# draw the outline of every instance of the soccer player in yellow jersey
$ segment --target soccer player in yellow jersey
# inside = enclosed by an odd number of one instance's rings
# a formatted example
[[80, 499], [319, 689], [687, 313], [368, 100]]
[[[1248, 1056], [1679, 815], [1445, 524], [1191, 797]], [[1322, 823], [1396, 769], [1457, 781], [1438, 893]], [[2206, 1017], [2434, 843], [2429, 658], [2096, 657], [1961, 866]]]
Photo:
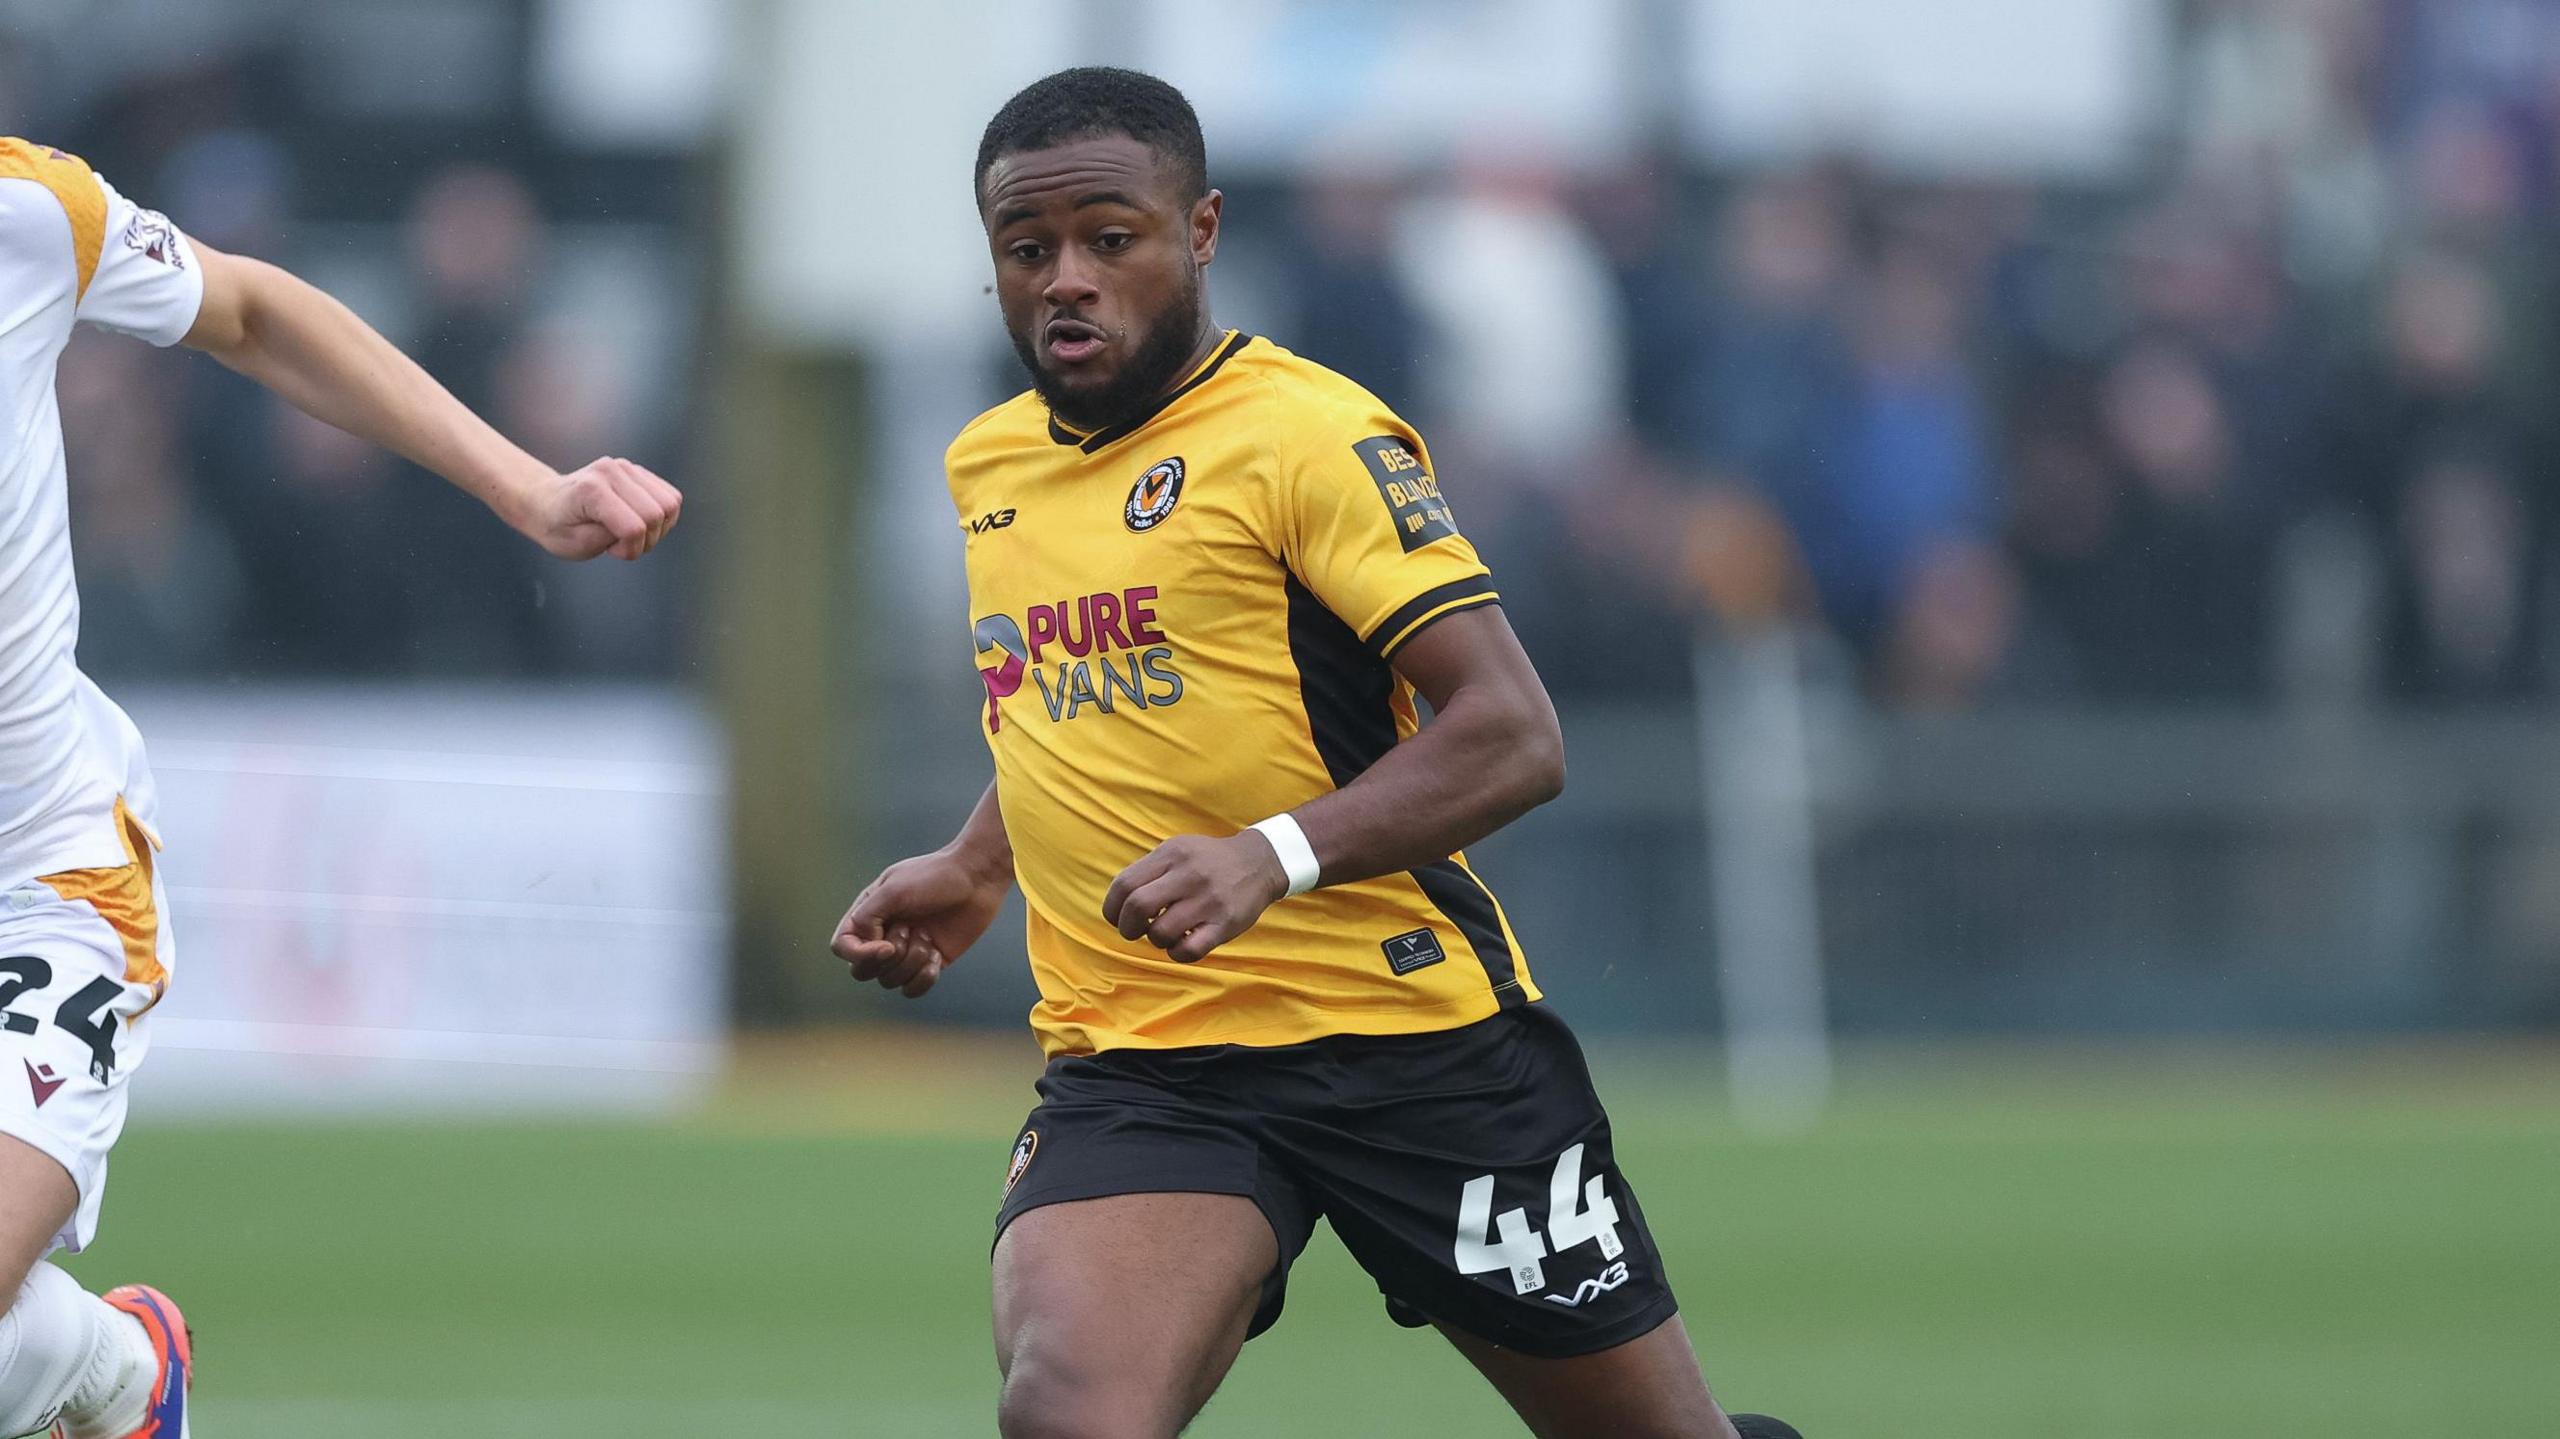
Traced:
[[127, 199], [74, 155], [0, 136], [0, 1298], [0, 1436], [51, 1435], [58, 1439], [188, 1439], [192, 1357], [185, 1322], [164, 1294], [139, 1285], [93, 1297], [47, 1256], [87, 1245], [97, 1229], [110, 1155], [124, 1124], [129, 1079], [147, 1058], [156, 1008], [178, 967], [163, 907], [156, 788], [140, 736], [128, 718], [76, 665], [79, 620], [55, 379], [57, 361], [78, 325], [205, 351], [316, 417], [389, 448], [456, 483], [554, 556], [639, 558], [677, 522], [682, 499], [663, 479], [618, 458], [559, 474], [499, 435], [343, 306], [278, 268], [197, 245], [166, 218]]
[[[1177, 1434], [1208, 1399], [1246, 1341], [1278, 1318], [1286, 1272], [1322, 1216], [1376, 1279], [1397, 1322], [1443, 1331], [1543, 1437], [1703, 1439], [1793, 1435], [1775, 1420], [1723, 1414], [1709, 1394], [1574, 1039], [1543, 1002], [1503, 910], [1459, 850], [1561, 791], [1564, 750], [1554, 713], [1414, 430], [1359, 386], [1262, 339], [1212, 325], [1202, 284], [1223, 218], [1194, 111], [1171, 85], [1126, 70], [1076, 69], [1035, 82], [994, 116], [977, 153], [976, 185], [1004, 319], [1033, 389], [971, 422], [948, 451], [948, 478], [962, 529], [994, 782], [949, 846], [890, 867], [855, 900], [833, 942], [856, 976], [918, 996], [987, 929], [1009, 885], [1023, 886], [1047, 1072], [1010, 1162], [993, 1261], [1002, 1432], [1013, 1439], [1136, 1439]], [[1311, 1415], [1318, 1433], [1355, 1420]]]

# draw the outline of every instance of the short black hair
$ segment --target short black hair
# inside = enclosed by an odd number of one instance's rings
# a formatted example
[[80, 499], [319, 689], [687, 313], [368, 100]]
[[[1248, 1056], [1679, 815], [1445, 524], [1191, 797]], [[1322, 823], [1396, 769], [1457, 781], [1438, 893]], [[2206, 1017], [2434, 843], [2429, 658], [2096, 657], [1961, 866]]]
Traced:
[[1154, 76], [1122, 68], [1091, 66], [1057, 71], [1020, 90], [1001, 107], [986, 127], [977, 154], [973, 182], [983, 202], [984, 177], [999, 156], [1105, 135], [1125, 135], [1149, 146], [1172, 165], [1181, 200], [1196, 201], [1208, 192], [1205, 141], [1194, 107], [1176, 87]]

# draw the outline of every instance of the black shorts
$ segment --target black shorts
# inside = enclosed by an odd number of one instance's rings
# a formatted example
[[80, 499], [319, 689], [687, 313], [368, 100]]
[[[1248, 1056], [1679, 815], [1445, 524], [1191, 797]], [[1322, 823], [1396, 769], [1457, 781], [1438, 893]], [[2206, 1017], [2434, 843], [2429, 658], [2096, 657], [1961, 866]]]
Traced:
[[1677, 1310], [1635, 1195], [1614, 1162], [1609, 1124], [1571, 1031], [1542, 1004], [1531, 1004], [1459, 1029], [1407, 1036], [1334, 1036], [1292, 1046], [1122, 1050], [1052, 1060], [1037, 1087], [1041, 1098], [1016, 1146], [996, 1230], [1040, 1206], [1131, 1192], [1207, 1192], [1251, 1197], [1270, 1221], [1281, 1253], [1249, 1332], [1258, 1336], [1279, 1317], [1287, 1271], [1322, 1216], [1379, 1286], [1392, 1318], [1411, 1327], [1436, 1322], [1531, 1356], [1564, 1357], [1601, 1351], [1650, 1332]]

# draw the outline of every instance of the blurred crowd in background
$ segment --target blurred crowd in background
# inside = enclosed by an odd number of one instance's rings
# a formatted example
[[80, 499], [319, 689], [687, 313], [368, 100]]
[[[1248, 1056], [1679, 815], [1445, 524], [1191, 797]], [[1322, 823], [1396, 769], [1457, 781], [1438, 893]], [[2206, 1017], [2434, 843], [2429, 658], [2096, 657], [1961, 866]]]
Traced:
[[[501, 69], [461, 113], [331, 96], [283, 38], [262, 37], [136, 67], [0, 31], [0, 128], [74, 150], [136, 203], [164, 211], [206, 245], [283, 264], [350, 302], [471, 407], [543, 461], [567, 469], [612, 452], [679, 473], [685, 355], [640, 361], [616, 343], [623, 331], [681, 326], [704, 238], [673, 206], [693, 196], [637, 156], [585, 162], [524, 121], [524, 82]], [[83, 330], [63, 358], [59, 382], [82, 599], [84, 667], [105, 679], [668, 674], [682, 662], [673, 634], [687, 566], [579, 567], [549, 560], [448, 484], [302, 414], [214, 363]], [[125, 18], [185, 31], [148, 10]]]
[[[1315, 165], [1274, 199], [1297, 217], [1246, 287], [1260, 329], [1368, 384], [1420, 423], [1534, 653], [1567, 697], [1683, 692], [1692, 633], [1796, 625], [1887, 703], [1936, 708], [2032, 700], [2481, 702], [2543, 697], [2555, 681], [2555, 437], [2542, 398], [2560, 365], [2560, 8], [2524, 0], [2203, 0], [2182, 8], [2168, 129], [2136, 186], [1923, 183], [1836, 160], [1773, 173], [1709, 173], [1670, 154], [1595, 174], [1514, 152], [1469, 154], [1428, 176]], [[462, 396], [546, 459], [567, 466], [608, 450], [672, 466], [697, 416], [684, 402], [706, 361], [689, 320], [712, 209], [632, 155], [604, 168], [551, 154], [519, 115], [460, 132], [433, 117], [351, 130], [254, 49], [72, 92], [0, 38], [0, 124], [86, 152], [113, 180], [213, 244], [287, 261], [349, 295]], [[91, 667], [106, 675], [666, 673], [681, 656], [653, 640], [684, 608], [685, 566], [594, 579], [512, 544], [465, 500], [286, 410], [215, 367], [84, 340], [63, 369]], [[638, 283], [563, 300], [564, 235], [600, 223], [655, 247]], [[676, 353], [635, 365], [610, 329], [650, 306]]]
[[1588, 176], [1479, 156], [1402, 206], [1393, 179], [1309, 181], [1286, 341], [1367, 381], [1423, 424], [1471, 532], [1505, 573], [1506, 606], [1559, 688], [1635, 695], [1690, 683], [1680, 638], [1696, 626], [1812, 622], [1877, 695], [1910, 707], [1968, 706], [2008, 699], [2498, 702], [2546, 695], [2555, 675], [2553, 345], [2560, 336], [2560, 6], [2492, 0], [2377, 5], [2298, 0], [2219, 0], [2190, 8], [2177, 59], [2174, 118], [2145, 183], [2129, 191], [1912, 184], [1841, 159], [1783, 173], [1702, 175], [1665, 163]]

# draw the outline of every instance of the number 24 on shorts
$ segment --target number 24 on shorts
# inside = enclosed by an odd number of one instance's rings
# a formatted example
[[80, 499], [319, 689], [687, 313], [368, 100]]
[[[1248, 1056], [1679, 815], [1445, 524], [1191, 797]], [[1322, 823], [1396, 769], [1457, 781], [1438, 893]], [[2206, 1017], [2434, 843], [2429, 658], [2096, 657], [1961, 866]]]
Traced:
[[1544, 1241], [1530, 1224], [1524, 1208], [1507, 1209], [1496, 1220], [1491, 1211], [1496, 1178], [1489, 1174], [1467, 1181], [1462, 1193], [1454, 1252], [1458, 1272], [1468, 1275], [1508, 1270], [1518, 1295], [1527, 1296], [1546, 1288], [1543, 1259], [1596, 1239], [1604, 1260], [1615, 1261], [1625, 1248], [1616, 1231], [1619, 1215], [1614, 1201], [1606, 1195], [1603, 1177], [1595, 1174], [1585, 1186], [1581, 1176], [1585, 1146], [1577, 1143], [1560, 1155], [1551, 1178], [1549, 1224]]
[[[91, 1053], [91, 1074], [101, 1084], [110, 1082], [116, 1063], [114, 1043], [117, 1020], [106, 1008], [123, 993], [123, 987], [111, 979], [95, 978], [59, 1006], [54, 1017], [55, 1025], [85, 1044]], [[39, 1023], [34, 1016], [9, 1009], [10, 1003], [29, 991], [41, 991], [52, 983], [55, 971], [48, 961], [32, 956], [0, 956], [0, 1031], [24, 1035], [36, 1035]]]

